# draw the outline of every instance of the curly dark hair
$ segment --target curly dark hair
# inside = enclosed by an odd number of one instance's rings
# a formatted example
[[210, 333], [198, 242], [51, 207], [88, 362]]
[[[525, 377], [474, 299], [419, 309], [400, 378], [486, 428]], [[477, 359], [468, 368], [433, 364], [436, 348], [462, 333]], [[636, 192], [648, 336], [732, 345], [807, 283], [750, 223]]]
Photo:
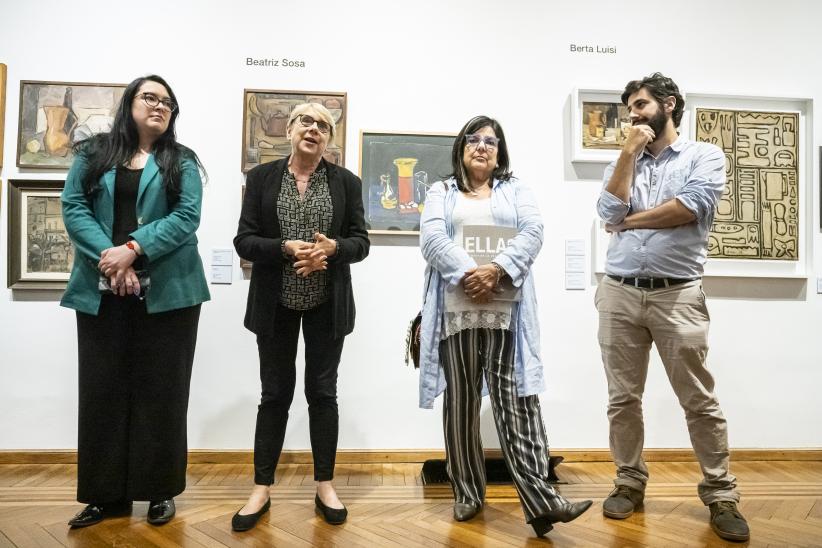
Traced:
[[673, 96], [676, 101], [671, 117], [675, 127], [679, 127], [684, 110], [685, 102], [676, 83], [671, 78], [664, 76], [661, 72], [656, 72], [651, 75], [645, 77], [640, 80], [632, 80], [626, 86], [621, 96], [621, 102], [627, 106], [629, 97], [644, 88], [657, 102], [662, 107], [663, 101], [669, 97]]

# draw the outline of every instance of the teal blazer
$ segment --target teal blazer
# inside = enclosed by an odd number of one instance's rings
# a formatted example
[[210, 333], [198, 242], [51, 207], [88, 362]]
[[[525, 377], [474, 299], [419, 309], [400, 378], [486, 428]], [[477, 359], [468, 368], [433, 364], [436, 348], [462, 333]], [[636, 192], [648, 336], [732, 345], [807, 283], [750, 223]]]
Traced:
[[[202, 183], [197, 165], [192, 159], [182, 159], [180, 199], [171, 209], [168, 204], [159, 169], [152, 153], [144, 167], [139, 184], [136, 204], [138, 228], [129, 235], [142, 247], [145, 264], [151, 278], [151, 287], [146, 296], [147, 313], [157, 313], [192, 306], [209, 300], [210, 296], [197, 246], [198, 241], [195, 233], [200, 221], [202, 198]], [[99, 273], [97, 266], [102, 251], [113, 246], [112, 231], [114, 216], [114, 191], [116, 168], [110, 170], [101, 177], [101, 188], [90, 197], [83, 193], [82, 179], [87, 167], [85, 156], [77, 155], [69, 172], [61, 198], [64, 224], [75, 249], [73, 269], [60, 305], [97, 316], [101, 299], [98, 287]]]

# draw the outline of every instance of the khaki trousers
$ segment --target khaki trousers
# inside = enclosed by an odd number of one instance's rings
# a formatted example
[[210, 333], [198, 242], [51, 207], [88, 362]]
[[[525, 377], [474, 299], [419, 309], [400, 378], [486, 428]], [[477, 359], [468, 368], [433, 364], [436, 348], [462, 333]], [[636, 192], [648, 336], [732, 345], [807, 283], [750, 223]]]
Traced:
[[697, 490], [705, 505], [718, 501], [739, 501], [735, 477], [729, 473], [729, 455], [726, 422], [714, 392], [714, 379], [705, 366], [709, 317], [700, 280], [660, 289], [645, 289], [624, 285], [604, 275], [597, 289], [595, 301], [599, 314], [599, 340], [609, 393], [608, 415], [610, 426], [609, 444], [617, 470], [616, 485], [623, 485], [643, 491], [648, 480], [648, 469], [642, 457], [644, 434], [642, 400], [647, 374], [651, 344], [655, 343], [672, 387], [684, 411], [692, 445], [704, 476]]

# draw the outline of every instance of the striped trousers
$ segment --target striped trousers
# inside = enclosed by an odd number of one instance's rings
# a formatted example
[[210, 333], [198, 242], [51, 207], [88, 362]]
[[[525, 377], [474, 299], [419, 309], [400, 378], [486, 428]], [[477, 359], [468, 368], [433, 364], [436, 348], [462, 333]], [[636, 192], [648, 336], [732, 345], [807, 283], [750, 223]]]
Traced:
[[514, 369], [514, 334], [508, 330], [466, 329], [451, 336], [440, 342], [440, 358], [447, 383], [444, 400], [444, 412], [443, 416], [448, 475], [451, 480], [456, 502], [482, 504], [485, 494], [486, 482], [483, 449], [480, 433], [480, 414], [483, 374], [487, 384], [497, 431], [504, 458], [519, 496], [527, 523], [566, 502], [548, 482], [549, 466], [549, 451], [538, 396], [518, 397]]

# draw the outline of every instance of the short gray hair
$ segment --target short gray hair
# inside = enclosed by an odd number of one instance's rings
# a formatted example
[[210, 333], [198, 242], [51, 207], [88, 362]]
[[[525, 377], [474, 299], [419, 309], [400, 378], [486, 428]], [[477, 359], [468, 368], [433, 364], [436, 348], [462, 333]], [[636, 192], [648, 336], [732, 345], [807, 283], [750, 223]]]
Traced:
[[331, 129], [328, 144], [334, 143], [336, 132], [336, 124], [329, 110], [323, 105], [319, 103], [302, 103], [294, 107], [290, 114], [287, 125], [289, 129], [293, 126], [294, 122], [300, 115], [307, 114], [315, 114], [315, 118], [319, 118], [328, 123]]

